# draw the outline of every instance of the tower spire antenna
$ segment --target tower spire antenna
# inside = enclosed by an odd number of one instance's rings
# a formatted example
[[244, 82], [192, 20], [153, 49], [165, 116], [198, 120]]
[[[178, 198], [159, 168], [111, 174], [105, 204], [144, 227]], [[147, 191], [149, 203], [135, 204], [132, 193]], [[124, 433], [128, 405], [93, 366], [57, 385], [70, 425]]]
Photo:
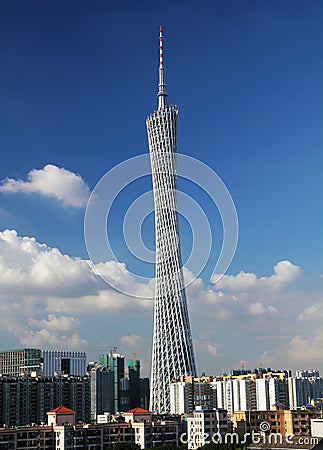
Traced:
[[167, 94], [165, 90], [164, 72], [163, 59], [163, 35], [162, 26], [160, 26], [159, 43], [159, 78], [158, 105], [158, 110], [164, 109], [166, 106], [166, 100]]

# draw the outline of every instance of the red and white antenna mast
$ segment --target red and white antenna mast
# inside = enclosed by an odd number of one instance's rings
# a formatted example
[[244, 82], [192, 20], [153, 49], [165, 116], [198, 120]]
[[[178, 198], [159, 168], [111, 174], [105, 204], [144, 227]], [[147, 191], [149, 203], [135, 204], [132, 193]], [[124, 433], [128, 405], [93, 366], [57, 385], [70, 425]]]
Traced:
[[160, 62], [159, 66], [162, 67], [163, 67], [163, 41], [162, 26], [160, 26], [159, 42], [160, 56]]
[[158, 102], [158, 110], [164, 109], [166, 106], [166, 100], [167, 94], [165, 90], [164, 72], [163, 59], [163, 39], [162, 26], [160, 26], [159, 43], [159, 81]]

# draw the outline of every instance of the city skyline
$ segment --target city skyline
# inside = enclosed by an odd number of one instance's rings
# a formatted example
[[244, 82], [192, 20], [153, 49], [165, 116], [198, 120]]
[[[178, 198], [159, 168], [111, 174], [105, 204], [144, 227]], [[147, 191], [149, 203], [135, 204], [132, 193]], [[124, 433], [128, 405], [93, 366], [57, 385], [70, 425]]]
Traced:
[[[136, 351], [143, 362], [143, 373], [149, 376], [152, 323], [152, 303], [146, 300], [134, 300], [112, 290], [89, 269], [83, 235], [83, 218], [87, 199], [102, 175], [120, 162], [148, 151], [144, 122], [154, 96], [155, 74], [158, 63], [155, 53], [156, 33], [161, 22], [167, 32], [167, 62], [170, 99], [180, 105], [180, 152], [201, 159], [220, 175], [230, 191], [238, 211], [240, 234], [237, 252], [226, 276], [216, 286], [210, 283], [208, 268], [187, 291], [198, 370], [210, 373], [244, 365], [279, 367], [279, 360], [292, 369], [306, 367], [322, 369], [323, 341], [321, 287], [322, 279], [319, 209], [322, 186], [320, 171], [322, 164], [320, 122], [323, 100], [321, 81], [323, 69], [319, 55], [322, 49], [322, 5], [315, 1], [306, 6], [300, 1], [278, 5], [273, 2], [193, 2], [189, 7], [181, 2], [156, 7], [128, 4], [125, 9], [100, 2], [93, 8], [81, 3], [46, 5], [36, 2], [28, 6], [15, 2], [4, 6], [0, 33], [3, 64], [0, 87], [2, 99], [0, 143], [3, 155], [0, 171], [0, 230], [1, 340], [3, 348], [36, 347], [84, 350], [91, 356], [114, 344], [129, 353]], [[128, 263], [121, 237], [122, 223], [119, 217], [151, 182], [146, 180], [119, 198], [112, 227], [120, 261]], [[184, 266], [192, 244], [188, 224], [180, 218]], [[182, 181], [179, 187], [194, 197], [208, 211], [209, 198]], [[144, 243], [153, 250], [153, 219], [150, 215], [143, 224]], [[217, 211], [213, 207], [210, 211], [214, 237], [222, 233]], [[116, 279], [122, 272], [125, 284], [134, 282], [122, 266], [116, 266], [108, 273]]]

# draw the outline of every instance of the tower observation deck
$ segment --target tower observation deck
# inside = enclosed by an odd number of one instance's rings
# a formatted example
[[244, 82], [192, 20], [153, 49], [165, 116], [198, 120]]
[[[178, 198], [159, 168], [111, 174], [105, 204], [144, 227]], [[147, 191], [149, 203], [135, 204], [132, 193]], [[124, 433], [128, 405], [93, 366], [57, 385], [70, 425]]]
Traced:
[[172, 380], [182, 375], [196, 376], [196, 369], [183, 276], [177, 210], [177, 196], [176, 165], [178, 109], [175, 105], [167, 106], [166, 102], [167, 94], [165, 90], [163, 55], [163, 42], [162, 29], [160, 26], [160, 53], [159, 76], [158, 109], [149, 115], [146, 120], [152, 172], [155, 212], [156, 256], [156, 274], [152, 360], [150, 408], [153, 412], [166, 413], [170, 411], [170, 384]]

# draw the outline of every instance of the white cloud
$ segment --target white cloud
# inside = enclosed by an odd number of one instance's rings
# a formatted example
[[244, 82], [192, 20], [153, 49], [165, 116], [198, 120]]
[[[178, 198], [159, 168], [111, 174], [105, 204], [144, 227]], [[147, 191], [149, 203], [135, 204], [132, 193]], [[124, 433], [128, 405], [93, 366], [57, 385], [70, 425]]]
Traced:
[[267, 307], [265, 307], [263, 303], [259, 302], [254, 302], [249, 305], [249, 311], [253, 316], [262, 315], [266, 313], [264, 312], [270, 312], [268, 313], [274, 314], [278, 312], [278, 309], [275, 307], [271, 305], [270, 305]]
[[[236, 275], [224, 275], [216, 284], [216, 288], [220, 290], [243, 291], [266, 288], [273, 289], [278, 289], [283, 287], [294, 281], [301, 273], [301, 268], [287, 260], [283, 260], [278, 262], [274, 267], [274, 274], [268, 277], [258, 277], [253, 273], [247, 273], [242, 271]], [[220, 277], [216, 274], [213, 279], [217, 279]]]
[[64, 334], [57, 332], [53, 332], [47, 329], [43, 329], [36, 331], [28, 329], [30, 330], [25, 330], [23, 334], [19, 336], [21, 345], [45, 349], [54, 349], [52, 348], [61, 349], [86, 349], [89, 344], [87, 340], [81, 338], [78, 334], [74, 333], [71, 335]]
[[44, 328], [49, 331], [69, 331], [75, 328], [80, 325], [79, 319], [73, 317], [63, 316], [58, 317], [54, 314], [49, 314], [47, 320], [45, 319], [37, 320], [33, 318], [29, 318], [28, 324], [32, 326], [38, 326]]
[[219, 345], [208, 339], [207, 338], [208, 333], [206, 333], [204, 337], [202, 333], [199, 337], [199, 339], [195, 339], [193, 340], [193, 344], [196, 356], [198, 355], [205, 354], [213, 360], [214, 358], [218, 356], [219, 352]]
[[217, 355], [217, 346], [214, 344], [210, 342], [209, 342], [206, 343], [208, 354], [214, 357]]
[[139, 335], [123, 335], [125, 336], [121, 336], [121, 343], [126, 347], [129, 349], [135, 349], [139, 347], [141, 345], [142, 341], [142, 337]]
[[64, 168], [60, 168], [52, 164], [48, 164], [41, 169], [34, 169], [29, 172], [27, 176], [27, 181], [19, 180], [8, 178], [2, 181], [2, 185], [0, 187], [0, 192], [19, 193], [17, 192], [28, 193], [35, 193], [55, 198], [61, 202], [64, 206], [83, 207], [86, 205], [90, 194], [89, 188], [84, 181], [81, 176]]
[[249, 306], [249, 310], [252, 315], [260, 315], [264, 314], [265, 310], [265, 309], [262, 303], [258, 302], [254, 302], [256, 303], [251, 303]]
[[[44, 244], [38, 243], [34, 237], [20, 237], [15, 230], [6, 230], [0, 233], [0, 294], [22, 295], [37, 295], [44, 296], [49, 300], [57, 303], [57, 308], [64, 307], [65, 302], [74, 298], [78, 301], [82, 298], [85, 303], [98, 302], [103, 309], [107, 304], [115, 310], [132, 304], [150, 308], [153, 302], [151, 299], [139, 298], [138, 299], [124, 295], [113, 289], [97, 275], [94, 265], [89, 261], [63, 254], [56, 248], [52, 248]], [[112, 261], [97, 264], [107, 280], [113, 280], [113, 285], [126, 292], [131, 290], [139, 296], [153, 296], [154, 290], [154, 279], [147, 284], [138, 283], [135, 278], [126, 268], [125, 264]], [[61, 297], [63, 303], [58, 302]]]
[[306, 368], [310, 362], [311, 363], [316, 362], [316, 364], [321, 362], [323, 358], [323, 327], [316, 330], [314, 337], [309, 338], [299, 335], [293, 337], [288, 345], [287, 350], [287, 354], [290, 360], [303, 364]]
[[322, 368], [323, 350], [323, 328], [319, 326], [312, 335], [296, 334], [289, 338], [289, 342], [279, 344], [270, 350], [263, 353], [262, 360], [269, 364], [279, 366], [281, 361], [284, 360], [284, 367], [297, 369], [308, 368]]
[[[15, 230], [0, 232], [0, 327], [3, 335], [13, 336], [23, 345], [30, 346], [84, 349], [95, 348], [102, 348], [101, 341], [108, 339], [110, 345], [116, 343], [120, 351], [137, 352], [139, 359], [145, 358], [147, 369], [150, 351], [153, 316], [153, 301], [124, 295], [104, 283], [88, 261], [62, 254], [59, 250], [37, 242], [35, 238], [18, 236]], [[218, 285], [206, 286], [199, 277], [187, 288], [187, 295], [196, 355], [199, 366], [208, 373], [216, 373], [223, 368], [230, 369], [241, 359], [250, 359], [250, 351], [258, 364], [261, 353], [266, 352], [277, 368], [284, 354], [289, 355], [286, 364], [292, 366], [292, 358], [297, 352], [305, 357], [307, 352], [315, 363], [320, 352], [315, 346], [321, 345], [319, 335], [313, 337], [307, 321], [321, 315], [320, 301], [316, 293], [296, 291], [288, 288], [300, 272], [300, 268], [290, 263], [282, 262], [275, 265], [274, 275], [260, 278], [253, 274], [257, 288], [241, 286], [241, 290], [224, 287], [217, 291]], [[131, 286], [136, 293], [151, 296], [154, 291], [154, 279], [147, 285], [138, 283], [122, 263], [108, 262], [98, 265], [106, 278], [112, 280], [127, 291], [127, 286]], [[283, 336], [290, 342], [279, 347], [277, 336]], [[186, 278], [192, 277], [188, 270], [184, 269]]]
[[17, 293], [62, 296], [77, 296], [97, 292], [99, 288], [103, 283], [92, 270], [88, 262], [80, 259], [71, 257], [67, 255], [63, 255], [58, 249], [49, 247], [45, 244], [38, 243], [34, 237], [20, 237], [15, 230], [6, 230], [0, 233], [0, 277], [1, 293]]
[[[101, 312], [105, 311], [103, 317], [119, 317], [122, 312], [141, 317], [146, 310], [152, 317], [152, 300], [138, 299], [121, 294], [114, 290], [97, 275], [88, 261], [62, 254], [59, 250], [37, 242], [34, 237], [20, 237], [15, 230], [4, 230], [0, 235], [0, 329], [14, 335], [22, 345], [37, 346], [63, 347], [84, 349], [89, 341], [76, 333], [75, 329], [82, 329], [82, 333], [92, 332], [86, 327], [80, 328], [89, 315], [94, 322], [101, 318]], [[122, 263], [105, 263], [103, 269], [108, 277], [119, 276], [119, 285], [131, 284], [135, 281]], [[146, 291], [153, 294], [153, 282], [145, 286], [137, 282], [136, 289], [139, 293]], [[128, 343], [139, 344], [138, 337], [128, 335]]]
[[305, 308], [298, 316], [298, 320], [303, 321], [307, 320], [311, 320], [313, 321], [317, 320], [321, 321], [323, 317], [323, 304], [321, 303], [317, 304], [311, 305]]

